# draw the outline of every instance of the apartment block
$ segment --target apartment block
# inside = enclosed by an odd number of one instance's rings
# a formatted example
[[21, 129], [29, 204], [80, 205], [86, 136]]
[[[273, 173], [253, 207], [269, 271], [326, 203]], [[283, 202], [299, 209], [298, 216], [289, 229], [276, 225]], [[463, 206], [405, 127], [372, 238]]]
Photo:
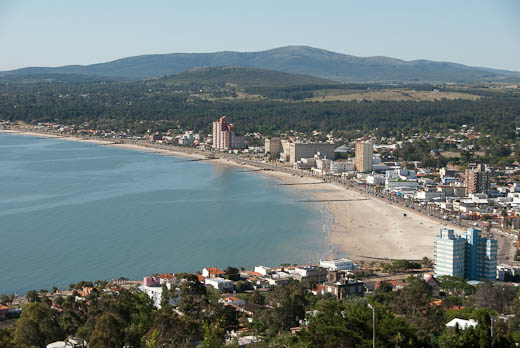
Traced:
[[213, 126], [212, 134], [213, 140], [213, 148], [221, 150], [236, 149], [241, 149], [245, 148], [244, 136], [238, 135], [233, 131], [233, 125], [228, 123], [226, 116], [222, 116], [218, 121], [213, 122], [212, 126]]
[[470, 229], [461, 235], [456, 235], [453, 230], [441, 229], [439, 236], [435, 239], [434, 250], [435, 265], [434, 267], [436, 276], [446, 275], [463, 277], [472, 280], [488, 280], [493, 281], [496, 279], [497, 259], [497, 243], [496, 239], [488, 237], [482, 237], [482, 231], [478, 229]]
[[282, 150], [282, 146], [281, 139], [277, 137], [272, 137], [274, 138], [266, 138], [265, 141], [265, 154], [269, 154], [270, 157], [273, 158], [279, 157]]
[[474, 229], [470, 228], [461, 237], [466, 240], [465, 269], [465, 275], [471, 280], [496, 280], [497, 258], [497, 253], [498, 247], [497, 240], [492, 238], [482, 237], [482, 231], [479, 229]]
[[357, 171], [366, 173], [367, 172], [371, 172], [373, 168], [372, 166], [373, 158], [373, 143], [369, 141], [367, 142], [357, 142], [355, 146], [355, 166]]
[[435, 238], [434, 251], [435, 264], [434, 271], [437, 276], [447, 275], [464, 277], [465, 273], [465, 263], [466, 241], [459, 236], [455, 235], [454, 230], [442, 229], [441, 228], [439, 236]]
[[487, 165], [479, 164], [476, 168], [470, 169], [465, 170], [465, 178], [466, 192], [467, 194], [476, 193], [488, 193], [490, 187], [491, 179], [491, 173]]
[[333, 160], [335, 159], [335, 145], [332, 143], [314, 143], [292, 142], [288, 140], [281, 140], [281, 148], [280, 159], [286, 162], [295, 163], [299, 161], [303, 158], [313, 158], [316, 154], [320, 154], [322, 158]]

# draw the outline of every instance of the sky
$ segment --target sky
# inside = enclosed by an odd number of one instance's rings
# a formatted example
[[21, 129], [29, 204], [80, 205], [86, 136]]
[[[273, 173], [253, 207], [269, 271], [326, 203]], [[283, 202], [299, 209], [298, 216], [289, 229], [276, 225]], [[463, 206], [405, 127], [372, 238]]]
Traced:
[[258, 51], [290, 45], [304, 45], [357, 56], [385, 56], [407, 60], [422, 59], [454, 62], [469, 65], [520, 71], [520, 0], [467, 0], [461, 1], [379, 0], [338, 1], [294, 0], [261, 1], [209, 0], [189, 1], [167, 0], [0, 0], [0, 71], [31, 66], [57, 66], [77, 64], [83, 65], [104, 62], [135, 55], [162, 53], [231, 51]]

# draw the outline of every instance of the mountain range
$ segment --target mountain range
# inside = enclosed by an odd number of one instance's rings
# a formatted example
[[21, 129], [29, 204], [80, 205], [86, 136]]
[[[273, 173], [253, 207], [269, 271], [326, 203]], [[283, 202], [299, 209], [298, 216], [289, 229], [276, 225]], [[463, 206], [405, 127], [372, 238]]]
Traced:
[[31, 76], [68, 74], [93, 76], [111, 79], [138, 80], [177, 74], [199, 67], [242, 67], [266, 69], [295, 74], [302, 74], [342, 82], [468, 82], [491, 81], [520, 81], [520, 72], [468, 66], [456, 63], [421, 60], [407, 61], [380, 56], [370, 57], [358, 57], [305, 46], [288, 46], [259, 52], [240, 52], [226, 51], [211, 53], [179, 53], [144, 55], [124, 58], [109, 62], [89, 65], [71, 65], [59, 67], [32, 67], [0, 72], [0, 76], [26, 75]]

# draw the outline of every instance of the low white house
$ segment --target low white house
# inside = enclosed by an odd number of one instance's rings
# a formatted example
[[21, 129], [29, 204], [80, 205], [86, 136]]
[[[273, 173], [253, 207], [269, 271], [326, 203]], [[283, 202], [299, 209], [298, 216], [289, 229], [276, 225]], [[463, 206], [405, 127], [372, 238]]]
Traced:
[[225, 271], [224, 271], [217, 267], [207, 267], [202, 269], [202, 276], [203, 276], [207, 278], [211, 278], [220, 277], [220, 276], [225, 275]]
[[355, 264], [352, 260], [345, 258], [338, 258], [340, 259], [326, 260], [320, 260], [320, 266], [327, 269], [331, 271], [348, 270], [353, 270], [357, 269], [357, 264]]
[[233, 281], [218, 277], [214, 277], [216, 278], [206, 278], [205, 280], [205, 284], [211, 286], [220, 291], [224, 292], [233, 291], [233, 285], [234, 287]]
[[259, 265], [261, 266], [255, 266], [254, 271], [255, 272], [264, 275], [264, 276], [271, 273], [272, 271], [272, 269], [268, 267], [263, 266]]
[[475, 328], [478, 324], [478, 322], [472, 319], [468, 320], [456, 318], [455, 318], [446, 324], [446, 327], [452, 327], [454, 328], [458, 326], [459, 329], [464, 330], [467, 328], [471, 327]]
[[50, 343], [45, 347], [48, 348], [81, 348], [88, 347], [88, 346], [87, 342], [81, 339], [73, 337], [69, 337], [64, 341], [59, 341], [51, 343]]
[[46, 348], [70, 348], [74, 347], [70, 343], [62, 341], [56, 341], [58, 342], [54, 342], [47, 345]]

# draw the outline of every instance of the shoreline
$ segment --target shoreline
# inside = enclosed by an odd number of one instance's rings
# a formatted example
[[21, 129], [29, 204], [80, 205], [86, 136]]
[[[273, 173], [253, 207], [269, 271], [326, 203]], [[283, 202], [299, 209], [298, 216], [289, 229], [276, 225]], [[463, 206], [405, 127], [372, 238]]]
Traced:
[[[307, 184], [322, 182], [320, 178], [301, 177], [292, 173], [260, 170], [258, 166], [248, 164], [243, 161], [239, 163], [224, 154], [217, 154], [217, 158], [209, 160], [204, 152], [184, 152], [180, 150], [161, 148], [156, 146], [134, 143], [117, 143], [108, 140], [90, 139], [73, 136], [62, 136], [29, 130], [10, 130], [0, 129], [0, 133], [5, 133], [66, 140], [134, 150], [198, 160], [204, 159], [212, 165], [249, 169], [253, 172], [272, 178], [299, 192], [310, 196], [318, 202], [308, 204], [319, 204], [322, 208], [321, 213], [328, 225], [324, 224], [320, 233], [324, 233], [329, 247], [328, 258], [347, 257], [358, 262], [380, 259], [410, 259], [419, 260], [424, 256], [433, 258], [433, 243], [440, 229], [448, 226], [427, 217], [340, 185], [333, 183]], [[454, 228], [458, 234], [461, 231]]]

